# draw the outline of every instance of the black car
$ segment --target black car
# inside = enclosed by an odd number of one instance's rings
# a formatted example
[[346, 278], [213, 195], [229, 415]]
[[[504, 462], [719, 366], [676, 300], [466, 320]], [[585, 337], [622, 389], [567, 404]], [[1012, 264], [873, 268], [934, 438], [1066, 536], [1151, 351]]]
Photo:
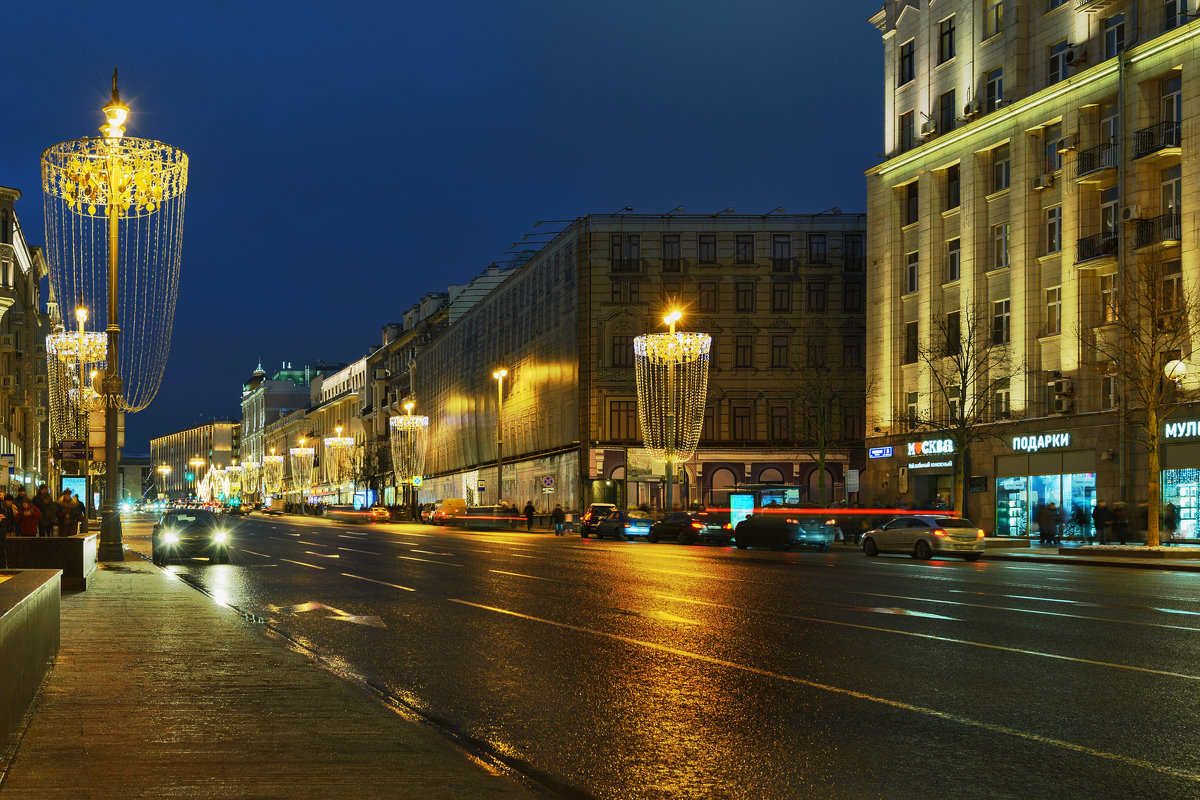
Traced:
[[737, 547], [743, 549], [749, 546], [769, 546], [779, 550], [787, 550], [796, 545], [806, 545], [814, 547], [819, 551], [826, 551], [835, 539], [836, 527], [824, 521], [799, 519], [776, 513], [752, 515], [739, 522], [734, 530], [734, 540]]
[[709, 541], [728, 545], [732, 537], [732, 529], [728, 524], [722, 522], [720, 515], [700, 512], [696, 513], [675, 512], [668, 515], [653, 525], [648, 536], [649, 541], [669, 540], [684, 544], [690, 544], [699, 541]]
[[598, 540], [607, 536], [623, 540], [633, 537], [648, 537], [651, 529], [652, 519], [648, 513], [636, 510], [628, 511], [613, 510], [593, 527], [592, 533]]
[[206, 557], [213, 563], [228, 563], [230, 536], [226, 522], [206, 509], [177, 509], [166, 512], [152, 530], [152, 559], [154, 564], [161, 566], [167, 564], [172, 558], [185, 558]]
[[580, 534], [582, 538], [587, 538], [596, 532], [597, 526], [614, 512], [618, 510], [615, 504], [608, 503], [592, 503], [581, 518]]

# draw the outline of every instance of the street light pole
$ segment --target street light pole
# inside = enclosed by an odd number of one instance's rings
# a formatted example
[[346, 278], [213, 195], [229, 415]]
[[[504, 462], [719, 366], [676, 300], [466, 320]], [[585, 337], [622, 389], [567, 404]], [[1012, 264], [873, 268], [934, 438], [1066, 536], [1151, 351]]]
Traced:
[[503, 419], [503, 382], [508, 373], [504, 367], [493, 372], [493, 378], [497, 380], [498, 396], [497, 441], [497, 484], [496, 489], [497, 499], [496, 506], [498, 507], [502, 498], [503, 441], [502, 423]]

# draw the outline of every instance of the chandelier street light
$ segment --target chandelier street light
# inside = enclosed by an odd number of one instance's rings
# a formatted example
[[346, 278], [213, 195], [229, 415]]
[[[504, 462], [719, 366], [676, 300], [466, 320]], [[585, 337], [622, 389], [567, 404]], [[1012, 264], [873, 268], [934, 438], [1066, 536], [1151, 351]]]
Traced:
[[110, 103], [103, 108], [106, 121], [100, 136], [61, 142], [46, 149], [41, 158], [47, 257], [54, 297], [68, 308], [103, 294], [106, 298], [104, 371], [100, 384], [105, 420], [105, 490], [98, 557], [102, 561], [124, 561], [119, 504], [118, 437], [121, 411], [139, 411], [149, 404], [160, 386], [168, 352], [178, 286], [184, 205], [189, 161], [184, 151], [156, 141], [123, 136], [129, 108], [121, 101], [114, 69]]
[[315, 449], [311, 447], [305, 447], [306, 438], [299, 438], [299, 447], [289, 448], [291, 470], [294, 483], [299, 493], [299, 502], [303, 507], [304, 499], [304, 490], [310, 485], [315, 458]]
[[273, 496], [279, 493], [282, 486], [282, 480], [284, 456], [275, 454], [275, 448], [271, 448], [271, 454], [263, 457], [262, 468], [262, 480], [265, 493]]
[[327, 437], [323, 439], [326, 471], [331, 484], [338, 484], [337, 497], [339, 503], [341, 499], [341, 481], [344, 475], [351, 469], [354, 441], [353, 437], [341, 437], [342, 426], [338, 426], [334, 437]]
[[669, 325], [669, 334], [645, 334], [634, 338], [634, 345], [639, 421], [645, 446], [655, 461], [666, 464], [666, 493], [664, 511], [671, 512], [675, 464], [686, 461], [693, 456], [699, 440], [705, 405], [711, 344], [711, 336], [701, 333], [675, 332], [675, 325], [682, 315], [677, 309], [664, 316], [664, 322]]
[[187, 462], [192, 472], [193, 490], [193, 494], [199, 496], [198, 485], [199, 487], [199, 470], [207, 464], [206, 460], [197, 455]]
[[410, 401], [404, 404], [406, 415], [389, 418], [390, 444], [393, 468], [397, 482], [404, 486], [407, 494], [405, 505], [411, 509], [416, 503], [416, 485], [423, 475], [429, 432], [429, 416], [413, 416], [412, 411], [415, 404]]
[[165, 464], [162, 464], [156, 468], [157, 471], [162, 478], [162, 485], [161, 494], [169, 497], [167, 482], [168, 477], [172, 471], [171, 467]]
[[508, 373], [506, 368], [499, 368], [493, 372], [493, 377], [497, 382], [498, 411], [497, 422], [497, 470], [496, 501], [495, 505], [499, 506], [502, 496], [503, 452], [503, 382]]

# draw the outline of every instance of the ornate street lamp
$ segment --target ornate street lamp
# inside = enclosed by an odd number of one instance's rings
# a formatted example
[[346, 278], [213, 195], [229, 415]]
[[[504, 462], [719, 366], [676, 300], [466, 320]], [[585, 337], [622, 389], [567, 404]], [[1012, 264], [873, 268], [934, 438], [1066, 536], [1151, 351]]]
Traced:
[[253, 501], [254, 496], [258, 494], [260, 475], [260, 466], [259, 462], [251, 461], [244, 461], [242, 464], [242, 480], [241, 480], [243, 496], [247, 499]]
[[284, 457], [276, 454], [272, 447], [270, 455], [264, 456], [262, 464], [262, 476], [264, 489], [267, 494], [274, 496], [279, 492], [282, 486], [282, 481]]
[[410, 508], [415, 505], [416, 497], [413, 480], [422, 477], [429, 434], [429, 416], [412, 416], [413, 403], [412, 401], [403, 404], [407, 414], [390, 418], [390, 444], [393, 468], [397, 482], [403, 485], [409, 494], [405, 504]]
[[341, 489], [340, 482], [343, 476], [351, 470], [354, 442], [353, 437], [341, 437], [343, 428], [339, 425], [336, 429], [336, 436], [324, 438], [324, 464], [331, 484], [338, 484], [338, 502], [341, 498]]
[[302, 507], [304, 502], [303, 492], [310, 485], [315, 457], [315, 449], [311, 447], [304, 447], [306, 439], [300, 438], [298, 447], [289, 449], [291, 470], [294, 482], [299, 491], [299, 499]]
[[140, 411], [151, 402], [161, 382], [169, 347], [178, 284], [188, 160], [183, 151], [156, 141], [123, 137], [128, 107], [121, 102], [114, 69], [111, 102], [103, 109], [106, 119], [101, 136], [60, 142], [42, 153], [45, 236], [52, 288], [58, 301], [72, 308], [94, 298], [106, 297], [105, 331], [106, 335], [105, 366], [101, 388], [104, 399], [105, 425], [106, 491], [103, 503], [99, 560], [124, 560], [118, 501], [118, 445], [119, 411]]
[[647, 334], [635, 337], [634, 343], [639, 421], [645, 445], [654, 460], [667, 465], [665, 512], [672, 511], [673, 464], [692, 458], [699, 440], [705, 406], [711, 339], [708, 334], [675, 332], [675, 324], [681, 317], [680, 311], [673, 311], [663, 319], [671, 327], [668, 334]]
[[156, 468], [157, 472], [162, 476], [162, 486], [161, 493], [164, 495], [169, 497], [167, 482], [168, 477], [172, 470], [170, 466], [163, 464]]
[[508, 373], [505, 368], [499, 368], [493, 372], [493, 378], [497, 380], [498, 402], [497, 431], [497, 464], [496, 505], [498, 507], [502, 499], [503, 446], [503, 382]]
[[193, 489], [194, 494], [199, 498], [199, 470], [207, 464], [206, 460], [198, 456], [188, 460], [188, 464], [192, 471]]
[[225, 495], [230, 500], [240, 500], [242, 492], [242, 466], [237, 464], [235, 460], [231, 465], [224, 470], [223, 477], [223, 485], [225, 488]]

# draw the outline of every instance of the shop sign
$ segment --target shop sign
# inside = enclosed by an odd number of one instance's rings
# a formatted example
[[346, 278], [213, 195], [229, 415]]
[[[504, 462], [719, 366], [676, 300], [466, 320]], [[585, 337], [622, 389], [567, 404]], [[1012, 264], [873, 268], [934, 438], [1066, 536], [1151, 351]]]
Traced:
[[910, 470], [915, 470], [935, 468], [953, 467], [954, 463], [951, 459], [950, 461], [928, 462], [911, 462], [907, 465]]
[[893, 446], [887, 446], [885, 447], [881, 447], [869, 448], [869, 458], [884, 458], [893, 456]]
[[1200, 436], [1200, 421], [1196, 420], [1191, 420], [1187, 421], [1165, 423], [1163, 439], [1192, 438]]
[[1043, 449], [1050, 448], [1066, 447], [1070, 446], [1070, 433], [1055, 433], [1031, 436], [1018, 436], [1012, 438], [1012, 449], [1028, 452], [1037, 452]]
[[913, 442], [907, 444], [907, 452], [908, 456], [951, 454], [955, 452], [954, 444], [952, 440], [948, 439], [938, 439]]

